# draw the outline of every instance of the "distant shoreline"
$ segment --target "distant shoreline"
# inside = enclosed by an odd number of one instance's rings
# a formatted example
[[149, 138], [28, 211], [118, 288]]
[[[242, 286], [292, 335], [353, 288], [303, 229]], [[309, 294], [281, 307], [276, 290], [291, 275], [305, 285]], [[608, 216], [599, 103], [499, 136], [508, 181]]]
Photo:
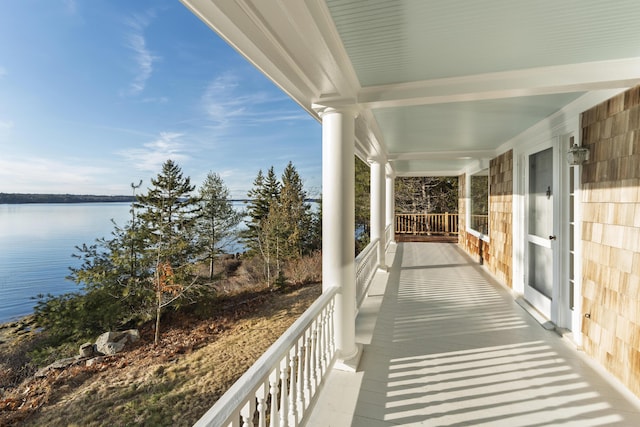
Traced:
[[[131, 203], [135, 201], [136, 197], [132, 196], [118, 195], [111, 196], [105, 195], [86, 195], [64, 194], [48, 194], [26, 193], [0, 193], [0, 204], [25, 204], [48, 203], [84, 203], [125, 202]], [[231, 198], [229, 202], [245, 203], [253, 201], [248, 198]], [[320, 203], [321, 199], [317, 198], [307, 198], [304, 202], [311, 203]]]
[[45, 194], [23, 193], [0, 193], [0, 204], [23, 204], [46, 203], [93, 203], [116, 202], [131, 202], [135, 201], [135, 197], [131, 196], [118, 195], [114, 196], [100, 195], [85, 195], [63, 194]]

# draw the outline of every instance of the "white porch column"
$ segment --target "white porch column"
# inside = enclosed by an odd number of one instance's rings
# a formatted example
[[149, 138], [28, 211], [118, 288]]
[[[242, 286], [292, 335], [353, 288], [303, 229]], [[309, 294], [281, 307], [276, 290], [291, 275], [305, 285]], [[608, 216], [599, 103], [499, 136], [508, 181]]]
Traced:
[[391, 234], [390, 243], [395, 243], [395, 178], [392, 172], [386, 175], [386, 222], [385, 227], [390, 226], [392, 231]]
[[319, 111], [322, 119], [322, 189], [323, 195], [322, 218], [322, 247], [323, 291], [333, 286], [338, 286], [340, 290], [337, 295], [334, 318], [335, 326], [335, 342], [338, 353], [338, 361], [335, 367], [350, 370], [356, 370], [360, 352], [355, 340], [356, 290], [355, 281], [355, 168], [354, 163], [355, 123], [356, 111], [351, 109], [324, 108]]
[[385, 263], [385, 248], [386, 244], [385, 239], [385, 192], [384, 165], [378, 160], [375, 159], [370, 162], [370, 235], [371, 241], [379, 238], [378, 253], [378, 268], [386, 268]]

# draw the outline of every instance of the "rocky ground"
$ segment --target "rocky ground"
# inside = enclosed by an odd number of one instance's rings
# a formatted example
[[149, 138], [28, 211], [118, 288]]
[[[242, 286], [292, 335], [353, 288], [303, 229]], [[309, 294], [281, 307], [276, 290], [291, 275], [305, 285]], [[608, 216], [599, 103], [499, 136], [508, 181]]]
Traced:
[[[277, 292], [266, 289], [223, 299], [211, 317], [205, 320], [186, 314], [172, 314], [165, 319], [162, 332], [162, 344], [153, 346], [153, 330], [148, 324], [140, 330], [141, 339], [123, 353], [105, 357], [89, 366], [82, 364], [59, 370], [52, 370], [41, 378], [30, 377], [15, 387], [0, 384], [0, 425], [94, 426], [107, 425], [191, 426], [299, 316], [321, 293], [320, 285], [310, 285]], [[0, 329], [0, 358], [10, 350], [12, 341], [30, 332], [30, 324], [16, 322]]]

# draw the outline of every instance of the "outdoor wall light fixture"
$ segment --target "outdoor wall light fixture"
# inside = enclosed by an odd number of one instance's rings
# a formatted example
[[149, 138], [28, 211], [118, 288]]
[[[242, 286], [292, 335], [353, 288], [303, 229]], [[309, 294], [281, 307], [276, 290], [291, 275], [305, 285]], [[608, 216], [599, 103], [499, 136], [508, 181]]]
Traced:
[[570, 165], [580, 165], [589, 159], [589, 149], [585, 147], [579, 146], [575, 143], [569, 150], [567, 154], [567, 160]]

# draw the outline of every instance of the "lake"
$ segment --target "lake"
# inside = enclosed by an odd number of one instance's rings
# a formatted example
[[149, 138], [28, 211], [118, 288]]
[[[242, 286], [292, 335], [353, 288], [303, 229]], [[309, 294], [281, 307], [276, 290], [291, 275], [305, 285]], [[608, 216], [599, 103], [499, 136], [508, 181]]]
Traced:
[[79, 290], [79, 286], [64, 278], [70, 273], [69, 266], [80, 266], [80, 260], [71, 257], [75, 251], [75, 247], [84, 243], [90, 244], [100, 237], [110, 237], [113, 229], [112, 218], [120, 225], [124, 225], [130, 217], [130, 203], [81, 203], [77, 204], [0, 204], [0, 323], [19, 317], [30, 314], [36, 302], [32, 297], [49, 293], [56, 295]]
[[[80, 290], [80, 286], [65, 278], [70, 274], [69, 267], [79, 267], [82, 261], [72, 257], [76, 246], [94, 243], [97, 238], [105, 237], [110, 238], [114, 228], [112, 219], [120, 226], [124, 226], [130, 218], [130, 203], [106, 203], [28, 204], [0, 204], [0, 323], [30, 314], [37, 301], [32, 298], [40, 294], [49, 294], [57, 295]], [[237, 242], [226, 249], [230, 252], [240, 252], [244, 250], [243, 246]], [[242, 202], [233, 201], [231, 206], [241, 212], [247, 206]]]

